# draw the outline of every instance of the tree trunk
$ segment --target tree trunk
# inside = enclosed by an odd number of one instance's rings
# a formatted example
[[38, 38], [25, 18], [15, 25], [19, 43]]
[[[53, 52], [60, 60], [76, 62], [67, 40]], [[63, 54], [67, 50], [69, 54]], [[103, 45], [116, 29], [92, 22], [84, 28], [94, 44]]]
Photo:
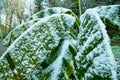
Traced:
[[11, 13], [10, 18], [9, 22], [10, 20], [9, 27], [9, 33], [12, 29], [12, 17], [13, 17]]

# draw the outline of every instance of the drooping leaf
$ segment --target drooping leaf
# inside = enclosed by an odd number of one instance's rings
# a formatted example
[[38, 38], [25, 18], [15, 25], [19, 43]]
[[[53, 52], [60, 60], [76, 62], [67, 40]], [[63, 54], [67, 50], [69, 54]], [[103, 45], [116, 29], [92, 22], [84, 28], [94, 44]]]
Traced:
[[[0, 67], [1, 72], [0, 73], [0, 79], [12, 79], [16, 76], [13, 75], [14, 70], [16, 70], [23, 80], [27, 80], [25, 79], [32, 80], [117, 80], [116, 77], [115, 64], [116, 66], [110, 47], [109, 43], [109, 39], [106, 32], [105, 27], [99, 15], [95, 9], [91, 9], [93, 10], [87, 10], [81, 17], [81, 25], [79, 30], [80, 32], [77, 38], [78, 38], [77, 41], [72, 31], [74, 31], [77, 29], [72, 28], [75, 23], [77, 17], [69, 15], [69, 11], [64, 13], [68, 13], [66, 14], [54, 14], [48, 13], [51, 15], [45, 16], [45, 15], [36, 20], [34, 21], [37, 18], [33, 18], [33, 22], [32, 22], [30, 26], [27, 22], [23, 25], [27, 24], [28, 25], [23, 30], [24, 26], [19, 27], [12, 31], [11, 33], [17, 34], [17, 36], [13, 38], [12, 39], [12, 43], [4, 54], [0, 58], [0, 66], [4, 66], [5, 67]], [[23, 31], [17, 33], [18, 30]], [[8, 58], [11, 57], [10, 59]]]
[[82, 15], [80, 19], [81, 19], [80, 32], [78, 36], [78, 48], [79, 52], [77, 54], [75, 58], [76, 58], [76, 66], [77, 64], [76, 71], [77, 69], [76, 73], [78, 77], [79, 80], [117, 80], [116, 77], [116, 69], [115, 65], [116, 65], [111, 49], [109, 43], [109, 38], [106, 32], [104, 23], [102, 21], [100, 18], [99, 14], [93, 9], [89, 9]]
[[[40, 19], [39, 21], [30, 27], [23, 33], [11, 44], [7, 50], [3, 55], [0, 60], [0, 61], [5, 58], [5, 55], [9, 54], [13, 60], [15, 67], [18, 72], [22, 77], [23, 78], [29, 78], [36, 67], [45, 60], [47, 59], [47, 56], [49, 56], [52, 50], [56, 47], [57, 47], [61, 39], [65, 37], [69, 32], [70, 27], [72, 27], [73, 26], [75, 22], [75, 18], [70, 15], [66, 14], [56, 14], [54, 15]], [[0, 68], [4, 70], [6, 68], [2, 68], [2, 67]], [[5, 64], [4, 64], [0, 66], [7, 65]], [[8, 73], [8, 72], [9, 71], [5, 72]], [[2, 75], [4, 75], [3, 72]]]
[[105, 23], [111, 27], [115, 28], [120, 29], [120, 5], [111, 5], [109, 6], [103, 6], [95, 8], [95, 9], [99, 14], [103, 21]]
[[76, 22], [77, 26], [79, 26], [79, 24], [80, 24], [78, 19], [76, 15], [69, 9], [64, 8], [60, 7], [52, 7], [54, 8], [49, 8], [41, 11], [33, 15], [26, 20], [28, 21], [18, 26], [9, 33], [3, 41], [3, 45], [6, 46], [8, 46], [13, 43], [13, 41], [19, 37], [23, 32], [24, 34], [24, 30], [25, 31], [34, 24], [41, 19], [45, 17], [48, 17], [55, 14], [69, 14], [75, 17], [77, 21]]
[[64, 14], [69, 11], [72, 12], [70, 9], [68, 9], [60, 7], [54, 7], [52, 8], [48, 8], [44, 10], [42, 10], [39, 12], [38, 12], [27, 19], [28, 22], [30, 20], [42, 18], [50, 16], [54, 14]]
[[6, 46], [8, 46], [13, 43], [14, 40], [18, 38], [21, 34], [29, 28], [31, 28], [29, 27], [36, 23], [39, 19], [35, 19], [30, 21], [29, 21], [22, 24], [13, 29], [5, 38], [3, 41], [3, 45]]
[[50, 57], [46, 58], [48, 59], [48, 63], [49, 65], [45, 67], [47, 68], [43, 69], [41, 73], [42, 73], [42, 75], [40, 79], [43, 80], [41, 79], [46, 80], [60, 80], [58, 79], [64, 80], [68, 80], [72, 78], [72, 77], [69, 76], [73, 75], [74, 71], [73, 56], [72, 54], [75, 54], [71, 52], [70, 47], [70, 45], [72, 49], [73, 48], [73, 44], [72, 44], [71, 40], [64, 40], [61, 45], [54, 53], [55, 54], [51, 54]]
[[48, 8], [44, 10], [42, 10], [39, 12], [38, 12], [30, 17], [25, 21], [27, 21], [35, 19], [40, 19], [41, 18], [50, 16], [54, 14], [68, 14], [74, 16], [76, 20], [76, 24], [78, 28], [80, 24], [80, 22], [77, 16], [74, 12], [69, 9], [64, 8], [60, 7], [51, 7], [53, 8]]

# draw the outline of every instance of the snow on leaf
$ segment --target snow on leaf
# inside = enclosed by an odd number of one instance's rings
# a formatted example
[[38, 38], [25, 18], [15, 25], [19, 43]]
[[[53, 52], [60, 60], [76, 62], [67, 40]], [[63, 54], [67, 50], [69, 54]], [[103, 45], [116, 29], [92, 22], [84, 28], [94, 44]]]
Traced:
[[106, 80], [104, 79], [111, 80], [117, 80], [116, 77], [116, 64], [110, 47], [109, 42], [109, 38], [106, 32], [105, 27], [105, 26], [100, 18], [99, 14], [93, 9], [89, 9], [79, 18], [81, 19], [80, 32], [78, 36], [78, 48], [79, 52], [77, 54], [75, 58], [76, 59], [77, 69], [76, 67], [77, 72], [76, 73], [79, 79], [82, 80]]
[[16, 39], [25, 31], [32, 25], [36, 23], [38, 20], [39, 19], [35, 19], [30, 21], [29, 21], [22, 24], [13, 29], [5, 38], [3, 41], [3, 44], [4, 46], [8, 46], [13, 43], [14, 40]]
[[105, 26], [100, 18], [99, 14], [98, 9], [89, 9], [80, 17], [81, 23], [79, 31], [80, 31], [76, 41], [76, 36], [74, 36], [75, 30], [77, 29], [72, 28], [76, 21], [78, 22], [78, 27], [79, 23], [79, 19], [78, 21], [75, 16], [71, 15], [68, 9], [60, 8], [50, 8], [52, 9], [47, 9], [44, 11], [39, 12], [32, 16], [28, 20], [34, 19], [32, 20], [34, 21], [27, 22], [19, 26], [12, 31], [5, 39], [7, 44], [11, 41], [11, 45], [9, 46], [7, 50], [0, 58], [0, 66], [4, 66], [0, 68], [0, 79], [13, 79], [14, 76], [9, 66], [10, 66], [9, 61], [7, 61], [6, 55], [10, 55], [15, 65], [15, 68], [17, 72], [21, 77], [22, 79], [35, 80], [69, 80], [73, 79], [78, 80], [117, 80], [116, 77], [116, 64], [110, 47], [109, 42], [110, 41], [105, 29]]
[[[73, 45], [71, 41], [69, 40], [64, 40], [61, 45], [61, 47], [60, 45], [57, 51], [56, 49], [56, 52], [48, 58], [50, 61], [48, 62], [50, 62], [48, 66], [44, 69], [42, 71], [42, 75], [41, 79], [47, 80], [45, 79], [54, 80], [59, 80], [60, 79], [65, 80], [69, 80], [71, 75], [73, 75], [74, 70], [74, 66], [72, 57], [72, 53], [69, 47], [71, 47], [69, 46], [73, 47]], [[55, 59], [54, 56], [54, 55], [56, 55]], [[51, 60], [53, 58], [54, 58], [52, 61]]]
[[104, 22], [110, 26], [110, 27], [114, 27], [120, 29], [120, 5], [110, 5], [108, 6], [103, 6], [94, 8], [99, 14], [103, 21]]
[[8, 80], [13, 79], [13, 74], [6, 59], [5, 57], [1, 59], [0, 60], [0, 79], [4, 80]]
[[[9, 54], [13, 60], [16, 67], [16, 69], [20, 75], [24, 78], [29, 78], [29, 77], [38, 65], [43, 62], [43, 61], [47, 59], [47, 56], [49, 56], [52, 50], [56, 47], [57, 47], [60, 41], [66, 34], [66, 32], [69, 32], [70, 27], [72, 27], [73, 26], [75, 22], [75, 18], [70, 15], [66, 14], [54, 14], [54, 15], [43, 18], [38, 21], [33, 25], [26, 30], [16, 39], [14, 41], [8, 48], [6, 52], [4, 53], [0, 59], [0, 60], [4, 58], [6, 54]], [[0, 66], [7, 65], [5, 64], [4, 64]]]
[[42, 10], [39, 12], [38, 12], [27, 19], [27, 21], [40, 18], [51, 16], [51, 15], [56, 14], [66, 13], [67, 12], [72, 10], [60, 7], [54, 7], [52, 8], [48, 8], [44, 10]]
[[[66, 12], [70, 12], [74, 14], [70, 9], [67, 9], [59, 7], [55, 7], [53, 8], [49, 8], [41, 11], [33, 15], [26, 20], [28, 21], [18, 26], [10, 32], [11, 33], [6, 36], [8, 37], [5, 37], [4, 41], [3, 39], [3, 44], [4, 46], [8, 46], [13, 43], [13, 41], [17, 38], [25, 31], [39, 20], [45, 17], [52, 16], [50, 15], [56, 14], [60, 14], [64, 13], [69, 14]], [[71, 25], [69, 21], [68, 20], [68, 24], [70, 24]]]

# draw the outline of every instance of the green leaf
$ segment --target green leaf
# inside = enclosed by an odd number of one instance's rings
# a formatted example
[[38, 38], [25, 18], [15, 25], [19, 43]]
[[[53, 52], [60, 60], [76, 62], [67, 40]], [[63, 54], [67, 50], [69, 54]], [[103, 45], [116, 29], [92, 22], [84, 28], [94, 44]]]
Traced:
[[98, 12], [104, 23], [105, 23], [111, 27], [116, 28], [120, 30], [120, 5], [111, 5], [109, 6], [103, 6], [95, 8], [97, 12]]
[[[60, 79], [65, 80], [69, 80], [71, 75], [73, 75], [74, 70], [74, 66], [72, 56], [72, 52], [70, 50], [69, 46], [73, 47], [73, 45], [71, 41], [72, 40], [64, 40], [62, 43], [62, 44], [58, 49], [56, 52], [57, 53], [53, 53], [55, 54], [53, 55], [49, 57], [51, 58], [50, 59], [48, 58], [48, 60], [49, 62], [50, 61], [50, 63], [48, 62], [49, 63], [49, 64], [46, 68], [42, 70], [42, 75], [41, 79], [46, 80], [59, 80]], [[58, 55], [56, 57], [52, 62], [49, 60], [51, 60], [52, 56], [56, 55]]]
[[54, 7], [52, 8], [48, 8], [44, 10], [40, 10], [42, 11], [36, 13], [27, 19], [28, 22], [30, 20], [42, 18], [50, 16], [54, 14], [64, 14], [69, 11], [72, 12], [70, 9], [68, 9], [60, 7]]
[[3, 45], [6, 46], [10, 46], [14, 41], [15, 40], [25, 31], [39, 20], [40, 19], [36, 19], [29, 21], [22, 24], [13, 29], [5, 38], [3, 41]]
[[14, 78], [13, 75], [13, 74], [10, 68], [6, 58], [5, 57], [1, 59], [0, 60], [0, 79], [3, 80], [12, 80]]
[[116, 69], [115, 65], [116, 65], [111, 49], [109, 43], [109, 38], [106, 32], [104, 23], [102, 21], [100, 18], [98, 13], [93, 9], [89, 9], [82, 15], [80, 19], [81, 19], [80, 32], [78, 36], [78, 49], [79, 51], [75, 57], [76, 61], [76, 66], [77, 64], [76, 71], [77, 69], [76, 73], [79, 80], [116, 80]]
[[[5, 39], [7, 44], [11, 41], [10, 45], [7, 50], [0, 58], [0, 66], [4, 66], [0, 68], [0, 79], [14, 79], [15, 77], [14, 72], [16, 71], [18, 75], [20, 75], [21, 79], [36, 80], [117, 80], [116, 75], [116, 65], [113, 54], [112, 53], [109, 42], [109, 38], [106, 32], [104, 23], [102, 21], [98, 13], [97, 9], [90, 9], [85, 12], [80, 18], [81, 22], [81, 24], [79, 28], [79, 35], [76, 34], [77, 30], [72, 27], [76, 26], [73, 24], [78, 24], [80, 23], [77, 17], [68, 10], [66, 9], [64, 12], [64, 8], [50, 8], [52, 9], [47, 9], [38, 13], [37, 13], [29, 20], [33, 19], [29, 23], [29, 21], [19, 26], [12, 31]], [[34, 16], [37, 16], [37, 18], [35, 17]]]
[[[61, 39], [68, 38], [70, 38], [65, 36], [69, 34], [69, 29], [73, 26], [75, 22], [75, 18], [70, 15], [66, 14], [54, 14], [54, 15], [40, 19], [39, 21], [30, 27], [15, 40], [14, 41], [8, 48], [6, 52], [5, 52], [1, 58], [1, 60], [5, 58], [5, 55], [9, 54], [13, 60], [15, 67], [17, 71], [22, 77], [23, 78], [29, 78], [29, 77], [38, 65], [43, 63], [47, 58], [50, 54], [53, 49], [57, 47]], [[5, 64], [4, 64], [0, 66], [7, 65]], [[4, 68], [3, 69], [4, 71]]]
[[76, 18], [76, 23], [78, 27], [79, 25], [80, 24], [78, 19], [76, 15], [69, 9], [64, 8], [60, 7], [55, 7], [53, 8], [49, 8], [41, 11], [33, 15], [26, 20], [28, 21], [18, 26], [14, 29], [7, 35], [3, 41], [3, 45], [6, 46], [8, 46], [13, 43], [13, 41], [17, 39], [23, 32], [24, 34], [24, 30], [25, 31], [34, 24], [36, 23], [41, 19], [45, 17], [48, 17], [55, 14], [69, 14]]

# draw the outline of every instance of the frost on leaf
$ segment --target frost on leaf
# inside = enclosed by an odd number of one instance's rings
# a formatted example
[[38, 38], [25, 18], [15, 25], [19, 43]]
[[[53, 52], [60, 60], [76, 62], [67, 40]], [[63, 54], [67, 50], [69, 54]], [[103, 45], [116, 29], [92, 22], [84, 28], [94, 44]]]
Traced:
[[38, 21], [39, 20], [35, 19], [30, 21], [29, 21], [22, 24], [13, 29], [5, 38], [3, 41], [3, 44], [4, 46], [8, 46], [13, 43], [13, 41], [19, 37], [23, 32], [27, 30], [27, 29]]
[[[17, 72], [23, 77], [21, 78], [28, 78], [28, 80], [35, 69], [37, 67], [45, 61], [46, 61], [48, 56], [49, 56], [53, 49], [57, 47], [61, 39], [65, 37], [69, 32], [69, 29], [73, 26], [75, 22], [75, 18], [70, 15], [66, 14], [54, 14], [54, 15], [47, 17], [43, 18], [38, 21], [33, 25], [26, 30], [16, 39], [14, 41], [9, 47], [7, 50], [0, 59], [3, 59], [7, 53], [8, 54], [9, 54], [13, 60], [14, 63], [16, 67]], [[0, 63], [1, 67], [2, 66], [7, 64], [2, 64]], [[5, 75], [1, 73], [1, 74], [5, 76]], [[8, 73], [7, 70], [6, 73]]]
[[[56, 50], [53, 51], [47, 59], [49, 59], [45, 62], [43, 63], [47, 63], [45, 68], [43, 67], [41, 68], [44, 68], [40, 70], [42, 71], [41, 74], [42, 74], [40, 78], [42, 80], [42, 79], [45, 80], [68, 80], [72, 78], [73, 77], [69, 77], [72, 76], [74, 71], [73, 57], [72, 53], [73, 55], [74, 53], [75, 52], [70, 50], [73, 50], [70, 48], [73, 48], [73, 49], [74, 50], [72, 42], [70, 41], [72, 40], [63, 40], [65, 41], [61, 41], [61, 43]], [[43, 66], [42, 64], [41, 66]]]
[[12, 80], [13, 79], [13, 75], [8, 63], [5, 57], [1, 59], [0, 60], [0, 80]]
[[114, 27], [120, 29], [120, 5], [110, 5], [108, 6], [103, 6], [95, 8], [94, 9], [98, 12], [104, 23], [108, 24], [109, 26]]
[[99, 10], [93, 9], [89, 9], [80, 17], [81, 23], [79, 31], [80, 31], [76, 41], [76, 37], [77, 33], [76, 33], [74, 28], [70, 28], [74, 26], [74, 24], [78, 26], [79, 24], [79, 20], [73, 15], [69, 15], [71, 11], [67, 9], [61, 8], [50, 8], [52, 9], [47, 9], [38, 13], [37, 13], [29, 18], [28, 20], [31, 20], [17, 27], [12, 31], [10, 33], [5, 39], [4, 41], [3, 41], [5, 45], [10, 45], [7, 50], [0, 58], [0, 70], [0, 78], [1, 80], [12, 79], [16, 77], [13, 74], [13, 69], [11, 69], [7, 55], [8, 55], [8, 53], [11, 58], [14, 65], [15, 70], [18, 74], [23, 80], [77, 80], [117, 80], [116, 77], [116, 65], [109, 43], [109, 38], [106, 32], [105, 27], [105, 26], [100, 18], [101, 14], [99, 17]]
[[105, 26], [100, 18], [98, 13], [93, 9], [94, 10], [90, 9], [86, 11], [80, 18], [81, 19], [80, 32], [78, 36], [78, 49], [79, 51], [75, 57], [76, 61], [77, 68], [76, 69], [76, 73], [78, 77], [79, 80], [116, 80], [116, 64], [114, 59], [113, 56], [109, 43], [109, 38], [106, 32], [105, 27]]
[[61, 14], [66, 13], [67, 15], [67, 12], [73, 12], [69, 9], [67, 9], [59, 7], [55, 7], [53, 8], [49, 8], [41, 11], [33, 15], [26, 20], [28, 21], [18, 26], [9, 33], [11, 34], [8, 34], [6, 38], [3, 40], [3, 44], [4, 46], [8, 46], [13, 43], [14, 40], [18, 38], [21, 34], [34, 24], [41, 19], [45, 17], [46, 17], [56, 14]]
[[54, 14], [60, 14], [64, 13], [64, 14], [68, 12], [68, 11], [72, 11], [69, 9], [68, 9], [60, 7], [54, 7], [52, 8], [48, 8], [44, 10], [42, 10], [39, 12], [38, 12], [27, 19], [27, 21], [40, 18], [46, 17], [50, 16]]

